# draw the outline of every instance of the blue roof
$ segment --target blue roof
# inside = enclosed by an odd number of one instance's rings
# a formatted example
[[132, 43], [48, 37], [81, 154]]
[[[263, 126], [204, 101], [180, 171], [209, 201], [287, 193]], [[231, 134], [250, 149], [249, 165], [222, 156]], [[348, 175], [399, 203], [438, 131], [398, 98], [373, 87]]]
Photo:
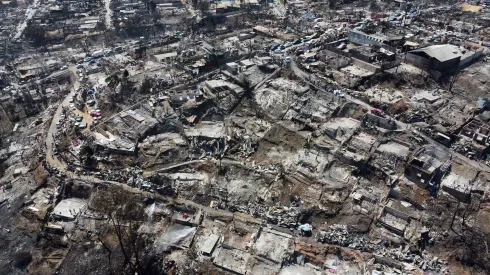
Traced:
[[310, 13], [306, 13], [305, 17], [306, 15], [306, 18], [310, 19], [315, 18], [315, 14]]

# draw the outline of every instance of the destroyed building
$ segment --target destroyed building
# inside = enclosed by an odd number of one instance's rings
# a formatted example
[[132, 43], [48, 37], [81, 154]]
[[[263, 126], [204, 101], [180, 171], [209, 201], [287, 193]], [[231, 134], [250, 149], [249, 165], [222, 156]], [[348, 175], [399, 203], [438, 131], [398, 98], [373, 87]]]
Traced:
[[413, 154], [415, 155], [409, 160], [405, 169], [405, 173], [407, 177], [415, 182], [425, 188], [430, 187], [428, 186], [438, 185], [440, 180], [442, 176], [449, 168], [451, 162], [444, 153], [437, 152], [437, 150], [427, 150], [421, 149], [417, 152]]
[[489, 114], [490, 66], [486, 57], [490, 42], [488, 2], [392, 1], [189, 1], [167, 0], [143, 1], [35, 1], [5, 1], [1, 3], [0, 62], [0, 206], [0, 274], [297, 274], [484, 274], [490, 267], [486, 244], [490, 241], [486, 204], [490, 201]]

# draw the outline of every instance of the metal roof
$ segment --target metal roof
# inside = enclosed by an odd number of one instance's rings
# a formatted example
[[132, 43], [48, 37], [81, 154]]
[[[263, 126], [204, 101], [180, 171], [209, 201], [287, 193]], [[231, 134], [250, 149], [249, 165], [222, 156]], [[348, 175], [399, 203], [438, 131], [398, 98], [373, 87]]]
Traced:
[[443, 62], [450, 60], [451, 60], [462, 57], [468, 50], [460, 48], [460, 47], [454, 45], [446, 44], [444, 45], [436, 45], [423, 48], [411, 51], [410, 53], [424, 53], [431, 57]]

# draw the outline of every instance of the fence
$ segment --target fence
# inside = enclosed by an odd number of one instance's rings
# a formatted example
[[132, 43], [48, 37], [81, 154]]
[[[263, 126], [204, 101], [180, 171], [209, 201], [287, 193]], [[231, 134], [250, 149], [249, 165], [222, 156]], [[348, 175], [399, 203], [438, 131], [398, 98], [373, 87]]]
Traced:
[[386, 62], [381, 65], [381, 70], [387, 70], [395, 67], [401, 64], [401, 61], [400, 60], [396, 60], [391, 62]]
[[339, 55], [338, 53], [331, 51], [327, 49], [324, 49], [322, 55], [320, 55], [320, 60], [324, 62], [328, 66], [337, 70], [338, 70], [351, 64], [352, 61], [350, 57], [347, 57], [343, 55]]
[[374, 73], [378, 73], [381, 69], [380, 67], [358, 59], [353, 59], [353, 64], [361, 68]]

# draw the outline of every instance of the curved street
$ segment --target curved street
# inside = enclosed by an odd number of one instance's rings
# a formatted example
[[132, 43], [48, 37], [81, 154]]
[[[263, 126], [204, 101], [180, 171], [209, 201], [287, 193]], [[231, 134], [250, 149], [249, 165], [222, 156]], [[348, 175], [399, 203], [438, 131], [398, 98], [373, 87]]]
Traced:
[[45, 140], [46, 148], [46, 162], [56, 167], [61, 171], [66, 172], [66, 166], [60, 159], [56, 158], [53, 154], [54, 135], [57, 131], [56, 123], [59, 121], [62, 113], [63, 107], [68, 107], [69, 105], [70, 98], [75, 95], [76, 92], [80, 86], [77, 75], [76, 69], [76, 65], [69, 66], [69, 71], [75, 75], [75, 81], [72, 88], [69, 93], [61, 102], [53, 115], [51, 123]]

